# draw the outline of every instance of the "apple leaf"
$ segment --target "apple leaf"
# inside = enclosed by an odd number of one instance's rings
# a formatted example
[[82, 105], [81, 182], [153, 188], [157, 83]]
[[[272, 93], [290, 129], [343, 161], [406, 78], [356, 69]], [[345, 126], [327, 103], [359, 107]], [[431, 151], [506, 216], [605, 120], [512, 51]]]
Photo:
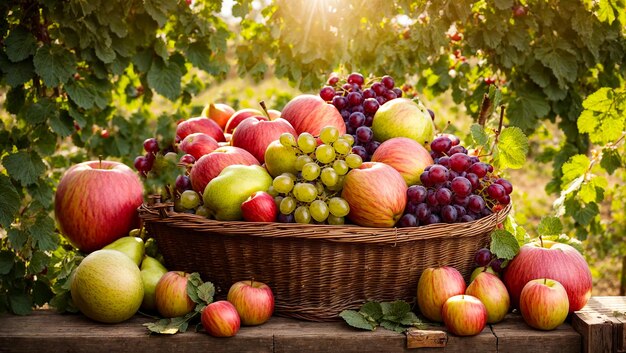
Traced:
[[419, 326], [424, 323], [412, 312], [409, 304], [401, 300], [391, 302], [380, 302], [371, 301], [364, 304], [358, 311], [350, 310], [344, 310], [339, 315], [351, 326], [358, 328], [372, 331], [376, 329], [379, 325], [387, 329], [398, 332], [404, 332], [408, 327]]
[[368, 320], [372, 321], [376, 321], [380, 320], [383, 316], [383, 310], [380, 303], [376, 302], [367, 302], [360, 308], [359, 313], [366, 317]]
[[188, 296], [192, 299], [193, 302], [197, 303], [201, 303], [201, 301], [198, 295], [198, 287], [203, 283], [201, 279], [199, 274], [196, 272], [193, 273], [188, 276], [187, 287], [187, 292]]
[[519, 245], [514, 235], [508, 231], [501, 229], [499, 229], [494, 231], [491, 235], [491, 240], [490, 251], [498, 258], [509, 260], [513, 259], [519, 251]]
[[198, 287], [197, 292], [199, 299], [203, 301], [204, 303], [209, 304], [213, 302], [213, 298], [215, 293], [215, 289], [214, 285], [210, 282], [206, 282], [204, 283]]

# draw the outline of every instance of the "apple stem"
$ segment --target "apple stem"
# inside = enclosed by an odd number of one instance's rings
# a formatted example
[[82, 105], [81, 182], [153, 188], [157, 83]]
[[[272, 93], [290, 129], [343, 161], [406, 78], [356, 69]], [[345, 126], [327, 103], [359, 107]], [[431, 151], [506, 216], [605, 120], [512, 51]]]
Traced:
[[270, 116], [267, 110], [266, 105], [264, 101], [260, 101], [259, 103], [262, 108], [263, 111], [267, 118], [270, 119]]
[[251, 282], [250, 285], [253, 286], [254, 280], [254, 278], [251, 278]]
[[541, 235], [539, 237], [541, 246], [543, 249], [544, 245], [543, 240]]
[[102, 155], [100, 155], [98, 156], [99, 160], [99, 168], [102, 169]]
[[544, 278], [544, 285], [547, 285], [547, 278]]

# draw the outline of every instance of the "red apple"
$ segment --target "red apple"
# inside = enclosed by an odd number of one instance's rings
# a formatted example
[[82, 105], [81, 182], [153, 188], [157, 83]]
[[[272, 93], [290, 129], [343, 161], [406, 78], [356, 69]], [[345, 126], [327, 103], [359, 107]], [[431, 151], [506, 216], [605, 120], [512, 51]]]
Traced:
[[266, 322], [272, 316], [274, 308], [274, 297], [272, 291], [269, 286], [261, 282], [247, 280], [249, 281], [240, 281], [233, 284], [229, 290], [227, 296], [227, 300], [233, 304], [239, 314], [243, 325], [258, 325]]
[[368, 227], [393, 227], [402, 215], [407, 201], [406, 191], [408, 186], [398, 171], [384, 163], [374, 162], [364, 162], [360, 167], [352, 170], [345, 176], [341, 197], [347, 201], [350, 207], [350, 211], [347, 217], [355, 224]]
[[178, 124], [176, 130], [176, 135], [182, 140], [187, 136], [193, 133], [204, 133], [210, 136], [218, 142], [222, 142], [226, 140], [225, 139], [222, 129], [216, 122], [208, 118], [204, 117], [195, 117], [183, 121]]
[[523, 287], [531, 280], [539, 278], [549, 278], [560, 282], [568, 293], [570, 313], [582, 309], [586, 304], [591, 295], [592, 287], [592, 279], [590, 270], [585, 259], [576, 249], [569, 245], [550, 241], [543, 241], [543, 248], [540, 241], [534, 241], [522, 246], [518, 254], [507, 266], [503, 278], [511, 296], [512, 303], [515, 308], [519, 308], [520, 295]]
[[190, 177], [193, 189], [198, 193], [203, 194], [205, 187], [214, 177], [218, 176], [225, 167], [236, 164], [243, 165], [260, 165], [257, 159], [247, 151], [238, 147], [228, 146], [224, 146], [216, 149], [210, 153], [204, 155], [197, 160], [193, 166], [190, 173]]
[[448, 266], [434, 268], [428, 268], [423, 271], [418, 282], [417, 291], [417, 303], [421, 313], [427, 318], [432, 321], [442, 322], [442, 318], [441, 311], [444, 304], [450, 297], [464, 293], [466, 288], [465, 282], [459, 271], [452, 267]]
[[224, 133], [232, 134], [237, 126], [244, 120], [251, 117], [255, 117], [258, 120], [263, 120], [268, 121], [269, 119], [260, 111], [256, 109], [246, 108], [247, 109], [242, 109], [234, 113], [228, 120], [224, 129]]
[[278, 208], [274, 199], [271, 195], [263, 191], [256, 191], [258, 192], [253, 192], [249, 198], [241, 204], [241, 208], [243, 219], [250, 222], [275, 222], [278, 214]]
[[473, 296], [479, 299], [485, 306], [487, 310], [488, 316], [487, 322], [492, 324], [501, 321], [509, 311], [510, 301], [510, 297], [504, 284], [497, 275], [492, 274], [488, 272], [480, 272], [467, 288], [465, 294]]
[[55, 216], [62, 234], [66, 236], [72, 244], [82, 251], [87, 253], [97, 250], [119, 238], [128, 235], [129, 231], [138, 226], [139, 222], [137, 208], [143, 203], [143, 188], [142, 183], [135, 172], [130, 168], [122, 163], [111, 161], [88, 161], [70, 167], [65, 173], [59, 182], [55, 196]]
[[370, 161], [377, 162], [381, 162], [391, 166], [399, 172], [409, 186], [420, 183], [420, 177], [425, 167], [434, 163], [430, 153], [419, 143], [412, 139], [404, 137], [396, 137], [383, 142], [376, 150], [372, 156]]
[[282, 113], [279, 111], [274, 109], [271, 109], [267, 110], [267, 111], [270, 120], [275, 120], [281, 117]]
[[321, 129], [326, 126], [333, 126], [338, 129], [340, 135], [344, 134], [346, 130], [345, 124], [341, 115], [335, 107], [327, 103], [317, 95], [304, 94], [306, 95], [300, 95], [288, 102], [282, 111], [281, 117], [289, 122], [294, 128], [297, 133], [308, 132], [317, 137]]
[[446, 328], [452, 333], [458, 336], [471, 336], [479, 334], [484, 328], [487, 322], [487, 311], [484, 304], [477, 298], [470, 295], [456, 295], [448, 299], [443, 305], [441, 314]]
[[197, 160], [201, 158], [202, 156], [212, 152], [219, 147], [218, 143], [215, 139], [208, 135], [203, 133], [193, 133], [188, 135], [181, 141], [179, 145], [179, 149], [185, 153], [193, 156]]
[[201, 115], [210, 119], [214, 121], [219, 125], [222, 130], [225, 128], [226, 124], [229, 119], [235, 112], [233, 108], [226, 104], [220, 103], [211, 103], [207, 106], [206, 106]]
[[254, 117], [246, 119], [240, 123], [233, 133], [231, 141], [231, 145], [245, 149], [253, 155], [259, 162], [264, 163], [266, 149], [272, 142], [279, 139], [280, 135], [286, 132], [296, 135], [296, 132], [291, 125], [285, 120], [281, 118], [271, 121], [259, 120]]
[[195, 304], [187, 293], [187, 285], [189, 274], [181, 271], [169, 271], [163, 275], [157, 284], [155, 290], [155, 300], [157, 310], [162, 317], [171, 318], [185, 315], [194, 309]]
[[564, 322], [570, 310], [568, 296], [565, 287], [555, 280], [543, 278], [529, 281], [523, 288], [520, 297], [520, 311], [524, 319], [528, 325], [534, 328], [544, 330], [553, 330]]
[[209, 335], [216, 337], [231, 337], [237, 334], [240, 328], [240, 318], [234, 306], [230, 302], [222, 300], [222, 301], [213, 302], [203, 309], [201, 315], [201, 321], [204, 328]]

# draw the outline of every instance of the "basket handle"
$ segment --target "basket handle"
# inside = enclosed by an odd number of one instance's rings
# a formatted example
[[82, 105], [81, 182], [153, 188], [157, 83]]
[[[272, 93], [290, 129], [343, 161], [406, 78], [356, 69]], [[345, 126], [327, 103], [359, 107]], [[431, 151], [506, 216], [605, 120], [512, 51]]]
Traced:
[[149, 204], [152, 208], [157, 210], [161, 219], [167, 218], [169, 217], [169, 213], [174, 211], [173, 206], [174, 208], [174, 202], [169, 202], [161, 203], [161, 195], [157, 194], [153, 194], [148, 196]]

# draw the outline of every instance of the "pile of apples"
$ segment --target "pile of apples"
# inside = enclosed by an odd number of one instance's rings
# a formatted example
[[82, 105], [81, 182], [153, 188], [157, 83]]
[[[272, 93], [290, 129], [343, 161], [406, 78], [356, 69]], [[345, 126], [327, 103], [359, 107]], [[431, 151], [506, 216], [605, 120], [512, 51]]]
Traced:
[[444, 323], [450, 333], [460, 336], [478, 335], [487, 324], [494, 324], [501, 321], [511, 309], [518, 309], [525, 322], [531, 327], [542, 330], [552, 330], [562, 324], [569, 314], [584, 307], [591, 295], [592, 279], [588, 265], [580, 253], [570, 245], [548, 241], [537, 240], [522, 246], [519, 253], [505, 268], [502, 278], [489, 268], [478, 267], [467, 286], [460, 272], [453, 267], [447, 266], [425, 269], [419, 280], [417, 290], [417, 302], [420, 312], [429, 320]]

